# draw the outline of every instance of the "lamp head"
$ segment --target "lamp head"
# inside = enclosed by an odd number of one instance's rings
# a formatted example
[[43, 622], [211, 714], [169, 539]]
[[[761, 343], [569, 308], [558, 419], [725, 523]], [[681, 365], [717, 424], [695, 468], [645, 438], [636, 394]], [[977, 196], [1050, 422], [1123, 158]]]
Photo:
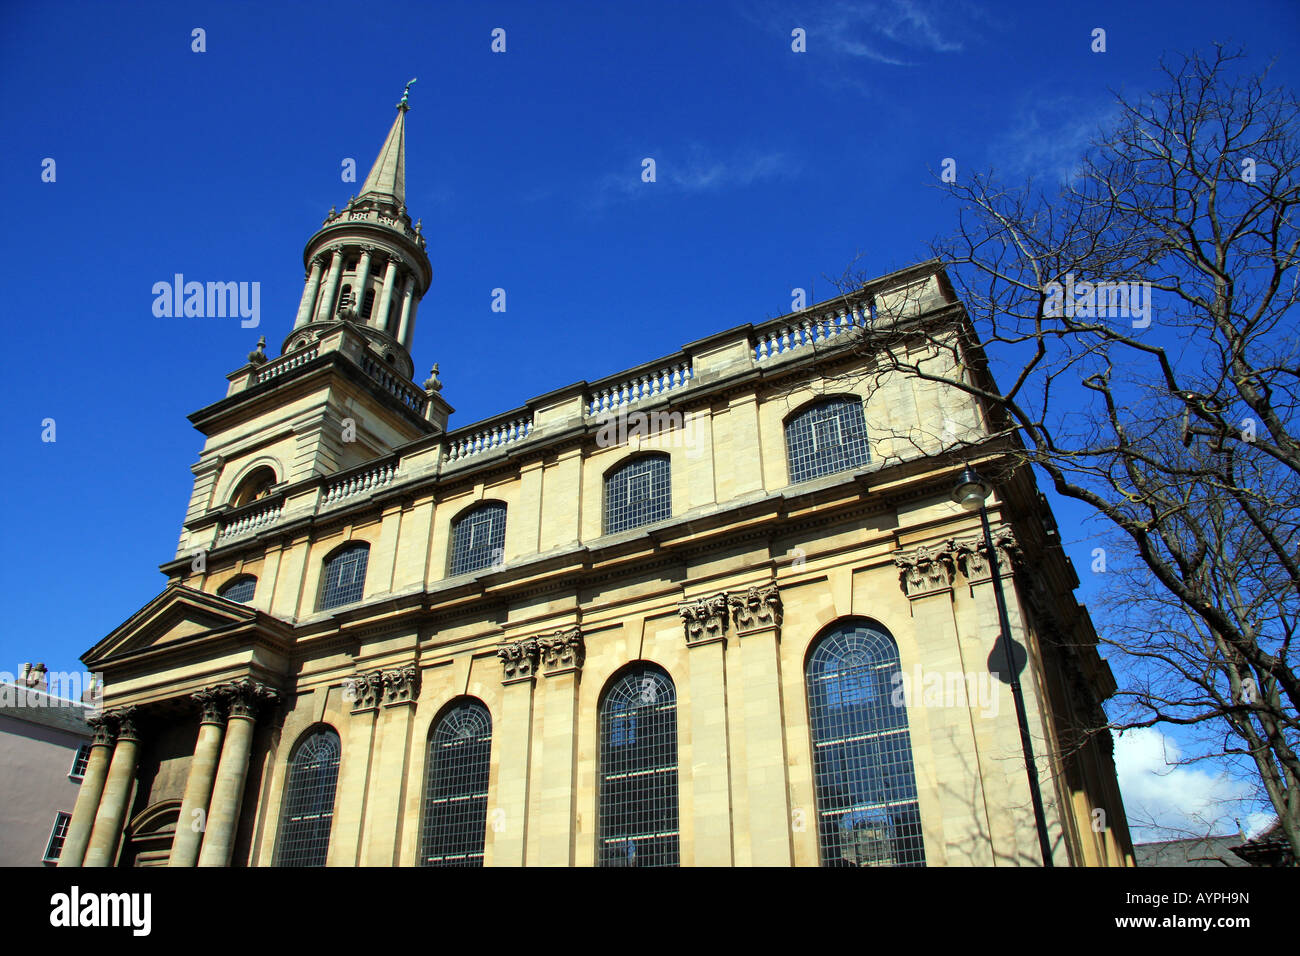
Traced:
[[952, 493], [952, 499], [968, 511], [977, 511], [982, 507], [991, 490], [990, 484], [971, 468], [967, 466], [958, 478]]

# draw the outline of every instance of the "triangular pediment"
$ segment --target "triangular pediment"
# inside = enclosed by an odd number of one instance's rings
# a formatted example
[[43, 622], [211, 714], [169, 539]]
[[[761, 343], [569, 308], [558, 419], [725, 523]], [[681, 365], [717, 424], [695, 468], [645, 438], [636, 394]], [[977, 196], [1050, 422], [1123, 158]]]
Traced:
[[252, 623], [260, 616], [255, 609], [219, 596], [174, 583], [148, 603], [87, 653], [83, 659], [90, 664], [151, 648], [182, 643]]

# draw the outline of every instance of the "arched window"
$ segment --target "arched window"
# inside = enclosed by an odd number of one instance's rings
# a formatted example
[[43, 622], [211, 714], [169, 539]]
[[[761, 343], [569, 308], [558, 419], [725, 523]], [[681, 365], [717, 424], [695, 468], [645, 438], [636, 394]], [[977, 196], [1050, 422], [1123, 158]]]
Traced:
[[240, 603], [248, 603], [254, 597], [257, 580], [255, 576], [249, 575], [241, 575], [228, 582], [219, 589], [218, 594], [226, 599]]
[[476, 508], [457, 519], [452, 525], [452, 546], [450, 568], [450, 575], [467, 573], [501, 564], [504, 559], [506, 508], [503, 504], [492, 503]]
[[814, 773], [822, 865], [829, 866], [925, 866], [925, 859], [907, 717], [900, 684], [895, 676], [900, 673], [898, 648], [883, 626], [860, 620], [836, 626], [816, 642], [807, 662], [806, 683], [813, 748]]
[[861, 466], [869, 461], [869, 447], [861, 401], [856, 398], [836, 398], [816, 404], [792, 417], [786, 425], [787, 460], [792, 484]]
[[299, 741], [289, 764], [274, 865], [286, 867], [309, 867], [325, 865], [331, 831], [340, 754], [340, 739], [331, 728], [320, 728]]
[[325, 610], [355, 602], [362, 598], [367, 567], [369, 545], [363, 542], [347, 545], [326, 559], [324, 563], [322, 587], [318, 610]]
[[430, 733], [425, 776], [425, 795], [420, 864], [426, 866], [483, 866], [491, 739], [491, 718], [485, 706], [477, 700], [467, 699], [452, 706], [434, 726]]
[[230, 501], [231, 507], [239, 507], [266, 496], [276, 481], [275, 471], [270, 466], [259, 466], [251, 471], [239, 484]]
[[598, 866], [678, 866], [679, 859], [676, 702], [674, 682], [661, 668], [643, 663], [625, 672], [608, 688], [599, 711], [599, 738], [600, 756]]
[[605, 479], [605, 533], [610, 534], [639, 527], [671, 516], [670, 458], [664, 454], [637, 458], [613, 471]]
[[338, 301], [336, 308], [336, 313], [341, 313], [352, 306], [352, 288], [350, 284], [344, 284], [340, 291]]

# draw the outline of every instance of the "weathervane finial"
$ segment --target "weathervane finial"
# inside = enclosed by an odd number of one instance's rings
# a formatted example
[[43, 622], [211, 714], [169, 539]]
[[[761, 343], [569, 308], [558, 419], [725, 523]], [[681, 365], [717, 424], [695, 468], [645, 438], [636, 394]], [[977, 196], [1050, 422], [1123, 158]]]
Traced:
[[405, 86], [401, 100], [398, 105], [398, 108], [403, 109], [409, 109], [408, 102], [409, 88], [416, 82], [418, 78], [412, 78]]

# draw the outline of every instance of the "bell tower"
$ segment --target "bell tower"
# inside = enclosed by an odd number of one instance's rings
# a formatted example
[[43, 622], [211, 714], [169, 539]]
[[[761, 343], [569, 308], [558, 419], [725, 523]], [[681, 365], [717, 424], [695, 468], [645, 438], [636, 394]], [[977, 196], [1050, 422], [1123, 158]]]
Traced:
[[419, 220], [413, 225], [405, 203], [405, 161], [409, 82], [391, 127], [360, 192], [338, 213], [333, 207], [304, 249], [305, 285], [293, 324], [276, 359], [267, 358], [264, 337], [242, 367], [229, 375], [226, 397], [190, 415], [190, 420], [207, 438], [198, 462], [191, 467], [196, 479], [176, 557], [218, 549], [258, 530], [289, 523], [294, 515], [316, 514], [322, 506], [322, 478], [336, 475], [347, 484], [369, 489], [373, 471], [392, 479], [387, 463], [396, 448], [443, 433], [452, 409], [442, 397], [436, 371], [421, 387], [413, 381], [412, 343], [418, 303], [429, 288], [433, 274]]
[[306, 346], [338, 322], [350, 322], [368, 341], [375, 354], [410, 380], [414, 372], [410, 353], [418, 303], [431, 284], [432, 273], [419, 220], [413, 226], [405, 202], [405, 129], [410, 83], [397, 106], [397, 115], [358, 196], [351, 197], [341, 213], [331, 208], [321, 228], [307, 241], [303, 261], [308, 273], [293, 329], [283, 342], [282, 353]]

